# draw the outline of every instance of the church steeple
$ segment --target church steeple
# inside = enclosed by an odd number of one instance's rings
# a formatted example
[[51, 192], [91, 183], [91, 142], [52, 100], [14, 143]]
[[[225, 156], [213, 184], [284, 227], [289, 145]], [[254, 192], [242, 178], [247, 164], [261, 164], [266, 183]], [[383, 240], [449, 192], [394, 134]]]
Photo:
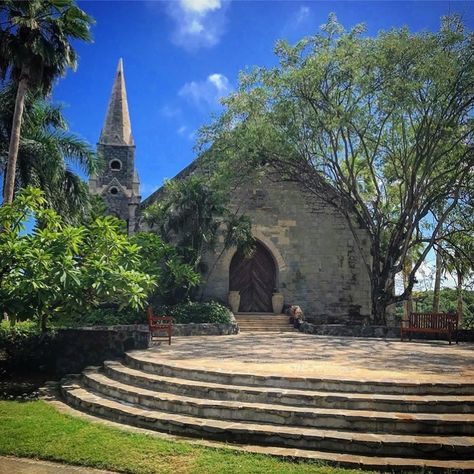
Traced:
[[133, 233], [136, 226], [136, 211], [140, 202], [140, 184], [138, 174], [135, 167], [135, 147], [132, 136], [123, 69], [123, 64], [120, 58], [118, 65], [113, 87], [108, 106], [105, 122], [97, 146], [97, 152], [103, 164], [102, 168], [97, 175], [91, 176], [89, 180], [89, 189], [91, 193], [100, 195], [106, 204], [108, 213], [122, 219], [127, 222], [129, 233]]
[[117, 70], [108, 106], [106, 117], [100, 138], [99, 143], [103, 144], [124, 145], [134, 145], [131, 129], [131, 125], [129, 113], [122, 59], [120, 58], [118, 63]]

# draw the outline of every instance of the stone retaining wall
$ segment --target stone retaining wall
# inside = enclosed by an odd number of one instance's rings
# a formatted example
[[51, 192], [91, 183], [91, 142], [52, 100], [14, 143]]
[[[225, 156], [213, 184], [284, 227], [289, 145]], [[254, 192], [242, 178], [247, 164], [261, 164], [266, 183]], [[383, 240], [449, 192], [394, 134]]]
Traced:
[[[400, 338], [400, 327], [393, 327], [370, 325], [363, 326], [359, 325], [329, 324], [316, 325], [307, 322], [303, 322], [299, 329], [302, 333], [342, 337], [364, 337], [387, 338]], [[459, 341], [466, 342], [474, 342], [474, 330], [461, 329], [459, 332]], [[412, 334], [412, 339], [433, 339], [446, 337], [442, 335], [418, 334]]]
[[[149, 348], [149, 334], [147, 325], [118, 325], [114, 326], [97, 326], [58, 330], [52, 350], [55, 354], [53, 371], [59, 375], [70, 373], [79, 373], [86, 367], [90, 365], [101, 365], [105, 360], [121, 358], [125, 352], [132, 350], [145, 349]], [[228, 335], [237, 334], [239, 330], [238, 325], [234, 323], [229, 324], [208, 323], [204, 324], [178, 324], [173, 326], [173, 336]]]
[[137, 325], [124, 326], [112, 326], [88, 327], [69, 329], [60, 329], [55, 337], [54, 350], [56, 354], [54, 371], [59, 375], [63, 375], [67, 373], [80, 373], [87, 365], [100, 365], [105, 360], [119, 358], [127, 351], [137, 349], [147, 349], [149, 345], [149, 332]]

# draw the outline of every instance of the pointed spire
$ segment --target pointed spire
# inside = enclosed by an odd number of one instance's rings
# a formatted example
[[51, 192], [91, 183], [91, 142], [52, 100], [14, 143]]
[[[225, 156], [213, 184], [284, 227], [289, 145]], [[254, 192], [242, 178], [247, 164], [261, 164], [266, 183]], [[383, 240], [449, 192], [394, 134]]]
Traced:
[[131, 132], [131, 124], [129, 114], [125, 83], [122, 58], [120, 58], [118, 64], [115, 80], [109, 102], [105, 121], [100, 138], [99, 143], [103, 144], [132, 145], [134, 144]]

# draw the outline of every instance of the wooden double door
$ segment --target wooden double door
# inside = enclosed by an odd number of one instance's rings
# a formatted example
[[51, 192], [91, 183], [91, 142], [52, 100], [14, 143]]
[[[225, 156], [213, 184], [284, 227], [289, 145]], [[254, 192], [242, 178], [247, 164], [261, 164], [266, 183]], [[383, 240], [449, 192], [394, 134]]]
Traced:
[[229, 282], [229, 291], [240, 291], [240, 303], [239, 312], [272, 312], [272, 295], [276, 285], [276, 267], [272, 255], [262, 244], [257, 242], [255, 250], [251, 257], [247, 257], [241, 252], [237, 252], [234, 256], [230, 265]]

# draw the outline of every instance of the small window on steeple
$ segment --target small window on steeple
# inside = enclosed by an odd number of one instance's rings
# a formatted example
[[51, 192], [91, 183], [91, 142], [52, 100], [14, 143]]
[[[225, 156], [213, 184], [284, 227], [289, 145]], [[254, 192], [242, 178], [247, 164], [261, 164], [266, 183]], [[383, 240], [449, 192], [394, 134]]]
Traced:
[[114, 171], [118, 171], [121, 170], [122, 166], [122, 164], [120, 160], [116, 159], [110, 162], [110, 169]]
[[113, 195], [117, 195], [118, 193], [118, 188], [116, 187], [111, 187], [109, 191], [111, 195], [112, 194]]

